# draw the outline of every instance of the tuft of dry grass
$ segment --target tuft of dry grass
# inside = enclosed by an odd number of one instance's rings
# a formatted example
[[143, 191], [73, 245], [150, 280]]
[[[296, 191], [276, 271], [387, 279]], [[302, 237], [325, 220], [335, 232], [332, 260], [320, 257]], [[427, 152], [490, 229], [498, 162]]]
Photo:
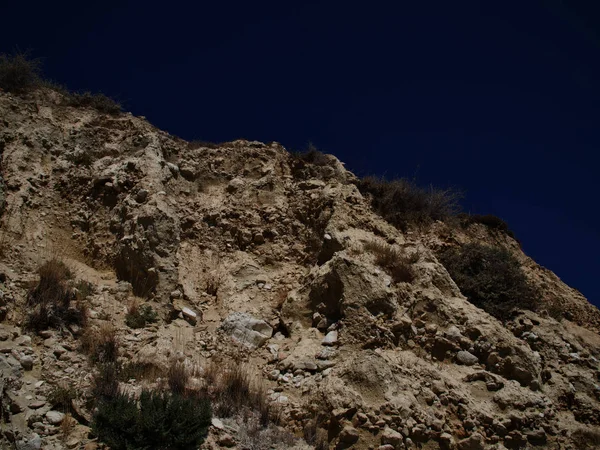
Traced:
[[27, 304], [31, 309], [26, 321], [26, 328], [38, 331], [50, 328], [62, 329], [74, 325], [81, 327], [87, 323], [88, 309], [83, 299], [77, 300], [76, 292], [68, 285], [73, 276], [69, 268], [59, 258], [52, 258], [41, 265], [38, 270], [39, 282], [28, 292]]
[[395, 282], [402, 282], [411, 283], [415, 278], [415, 274], [411, 266], [418, 261], [419, 255], [415, 253], [409, 256], [405, 255], [391, 245], [385, 244], [375, 241], [368, 241], [363, 246], [364, 250], [372, 253], [375, 257], [375, 263], [386, 270], [392, 277]]
[[88, 354], [92, 362], [101, 364], [106, 363], [116, 363], [119, 353], [119, 342], [117, 338], [115, 328], [109, 324], [103, 324], [98, 328], [88, 328], [85, 332], [81, 339], [81, 345], [84, 352]]
[[78, 422], [73, 418], [70, 412], [66, 412], [63, 420], [60, 425], [60, 437], [65, 443], [71, 435], [76, 426]]
[[172, 360], [167, 373], [167, 379], [169, 388], [173, 393], [182, 395], [186, 392], [186, 388], [190, 377], [190, 375], [184, 363], [180, 361], [174, 359]]
[[240, 412], [245, 408], [257, 414], [262, 425], [267, 425], [276, 414], [267, 398], [266, 387], [262, 378], [252, 377], [247, 367], [238, 363], [228, 363], [221, 365], [212, 362], [205, 368], [204, 378], [209, 395], [213, 400], [213, 409], [218, 416], [229, 417]]
[[404, 230], [410, 225], [426, 225], [434, 221], [447, 219], [457, 214], [460, 210], [459, 201], [462, 195], [453, 189], [437, 189], [432, 186], [428, 188], [421, 188], [412, 181], [404, 178], [389, 180], [370, 176], [363, 178], [358, 185], [361, 193], [370, 195], [373, 208], [386, 220], [398, 228]]

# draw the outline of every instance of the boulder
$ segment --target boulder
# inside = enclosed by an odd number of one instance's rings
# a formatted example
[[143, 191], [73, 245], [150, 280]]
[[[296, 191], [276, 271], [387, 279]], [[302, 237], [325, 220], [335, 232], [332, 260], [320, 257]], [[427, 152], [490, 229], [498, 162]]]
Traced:
[[457, 361], [462, 364], [465, 365], [470, 366], [475, 364], [479, 361], [477, 357], [469, 352], [467, 351], [462, 350], [457, 353]]
[[222, 323], [221, 329], [231, 336], [233, 339], [251, 349], [255, 349], [261, 346], [272, 336], [273, 330], [271, 326], [266, 322], [256, 318], [246, 313], [236, 312], [229, 315]]

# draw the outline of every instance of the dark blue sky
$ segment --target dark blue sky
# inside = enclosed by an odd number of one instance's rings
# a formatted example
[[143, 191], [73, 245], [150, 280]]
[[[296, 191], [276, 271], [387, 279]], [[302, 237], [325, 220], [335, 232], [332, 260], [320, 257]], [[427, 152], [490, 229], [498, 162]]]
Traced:
[[309, 140], [344, 161], [357, 174], [416, 176], [420, 183], [462, 188], [466, 193], [464, 208], [473, 213], [492, 213], [505, 219], [523, 242], [525, 252], [585, 294], [593, 302], [600, 305], [600, 292], [596, 280], [600, 271], [600, 155], [600, 10], [593, 2], [531, 1], [313, 2], [162, 2], [102, 1], [96, 6], [81, 2], [14, 2], [1, 8], [0, 51], [30, 48], [35, 56], [44, 56], [47, 76], [74, 89], [98, 90], [121, 100], [129, 111], [146, 117], [157, 126], [183, 138], [221, 141], [242, 138], [282, 142], [286, 147], [303, 148]]

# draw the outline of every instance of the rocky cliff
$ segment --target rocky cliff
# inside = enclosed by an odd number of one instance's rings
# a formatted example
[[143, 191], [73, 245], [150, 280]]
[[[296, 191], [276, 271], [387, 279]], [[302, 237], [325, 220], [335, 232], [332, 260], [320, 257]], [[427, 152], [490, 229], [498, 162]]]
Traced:
[[[217, 145], [185, 142], [128, 113], [107, 115], [93, 109], [63, 106], [58, 92], [42, 89], [23, 97], [0, 92], [0, 150], [2, 157], [2, 219], [0, 233], [0, 363], [3, 419], [1, 440], [7, 448], [96, 448], [101, 445], [90, 433], [90, 388], [96, 368], [81, 347], [86, 332], [111, 325], [119, 342], [121, 361], [166, 371], [174, 358], [190, 369], [192, 382], [202, 383], [208, 365], [240, 364], [265, 386], [265, 399], [278, 407], [278, 425], [297, 437], [279, 441], [274, 437], [251, 440], [236, 417], [215, 419], [203, 447], [405, 449], [597, 448], [600, 444], [599, 313], [583, 296], [523, 254], [518, 243], [507, 234], [481, 224], [462, 226], [445, 222], [399, 230], [379, 216], [357, 186], [358, 179], [333, 156], [321, 155], [318, 161], [306, 161], [287, 152], [281, 145], [239, 140]], [[503, 323], [468, 301], [436, 256], [439, 250], [475, 242], [505, 248], [519, 260], [542, 305], [535, 311], [522, 310]], [[89, 318], [85, 329], [75, 325], [32, 333], [24, 327], [31, 312], [30, 291], [39, 279], [38, 268], [47, 260], [60, 259], [89, 292], [84, 300]], [[55, 386], [65, 384], [74, 388], [72, 429], [64, 431], [64, 413], [49, 398]], [[397, 278], [377, 261], [377, 249], [385, 248], [406, 259], [411, 276]], [[133, 305], [148, 305], [159, 317], [144, 327], [132, 328], [127, 320]], [[120, 386], [133, 392], [160, 380], [134, 375]], [[563, 317], [547, 313], [559, 303]]]

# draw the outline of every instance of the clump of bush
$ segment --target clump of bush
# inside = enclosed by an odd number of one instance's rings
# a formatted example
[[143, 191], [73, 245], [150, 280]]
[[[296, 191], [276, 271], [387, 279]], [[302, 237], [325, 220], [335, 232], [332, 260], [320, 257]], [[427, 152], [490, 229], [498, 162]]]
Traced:
[[27, 305], [31, 310], [25, 324], [26, 328], [38, 331], [50, 328], [61, 329], [75, 325], [81, 327], [87, 323], [88, 310], [86, 304], [81, 300], [77, 300], [75, 291], [70, 287], [69, 281], [74, 277], [67, 266], [57, 258], [53, 258], [40, 266], [38, 270], [39, 282], [29, 292], [27, 298]]
[[213, 407], [216, 414], [221, 417], [229, 417], [245, 409], [256, 412], [262, 425], [267, 425], [275, 413], [267, 399], [266, 388], [260, 379], [253, 379], [248, 371], [243, 365], [230, 363], [219, 367], [213, 363], [205, 369], [204, 378], [208, 388], [208, 392], [213, 401]]
[[72, 407], [72, 401], [78, 396], [74, 388], [65, 384], [54, 385], [47, 397], [48, 401], [52, 406], [54, 408], [59, 408], [65, 411], [70, 411]]
[[491, 229], [497, 230], [502, 232], [516, 240], [516, 236], [505, 221], [498, 217], [493, 215], [483, 215], [475, 214], [471, 215], [467, 214], [461, 214], [459, 217], [461, 225], [464, 227], [467, 227], [472, 224], [475, 223], [483, 224], [484, 225]]
[[141, 449], [146, 448], [169, 449], [183, 449], [198, 448], [207, 434], [211, 419], [210, 401], [205, 397], [199, 396], [189, 397], [174, 393], [143, 390], [138, 399], [126, 393], [119, 392], [111, 398], [100, 401], [92, 423], [92, 429], [100, 440], [115, 450]]
[[103, 364], [106, 363], [116, 363], [119, 355], [119, 342], [116, 335], [116, 331], [112, 325], [105, 324], [98, 328], [88, 328], [81, 339], [81, 344], [83, 351], [89, 355], [91, 362]]
[[68, 95], [67, 104], [74, 107], [90, 107], [107, 114], [115, 115], [122, 112], [122, 106], [117, 102], [111, 98], [101, 93], [96, 93], [85, 92], [81, 93], [72, 93]]
[[21, 94], [34, 89], [40, 85], [41, 63], [39, 59], [30, 59], [26, 53], [17, 53], [13, 55], [0, 54], [0, 88], [8, 92]]
[[146, 327], [145, 326], [150, 323], [155, 323], [158, 319], [157, 313], [153, 310], [152, 306], [148, 304], [144, 304], [140, 306], [135, 299], [129, 306], [125, 319], [126, 325], [134, 329]]
[[439, 253], [439, 258], [463, 294], [472, 303], [500, 320], [508, 320], [516, 310], [522, 309], [536, 310], [537, 303], [534, 292], [521, 268], [519, 261], [505, 249], [477, 244], [466, 244], [458, 248], [449, 248]]
[[372, 205], [376, 212], [393, 225], [403, 230], [407, 229], [409, 225], [424, 225], [436, 220], [444, 220], [458, 213], [460, 209], [458, 202], [462, 195], [451, 189], [441, 190], [433, 187], [421, 188], [411, 181], [402, 178], [389, 181], [383, 178], [369, 176], [359, 180], [358, 187], [362, 194], [370, 196]]
[[64, 101], [68, 106], [79, 107], [91, 107], [103, 113], [114, 115], [118, 114], [123, 111], [121, 105], [106, 95], [99, 93], [94, 94], [89, 92], [77, 93], [71, 92], [59, 85], [43, 78], [41, 67], [41, 60], [32, 58], [26, 53], [19, 52], [12, 55], [0, 54], [0, 89], [17, 94], [24, 94], [43, 87], [58, 92], [64, 97]]
[[402, 282], [410, 283], [415, 279], [415, 274], [412, 265], [418, 261], [419, 257], [417, 253], [409, 256], [405, 255], [391, 245], [386, 244], [375, 241], [368, 241], [363, 245], [364, 249], [374, 254], [375, 258], [375, 263], [386, 270], [391, 276], [395, 283]]
[[331, 157], [320, 151], [311, 143], [309, 143], [307, 148], [305, 151], [297, 152], [299, 151], [290, 152], [291, 158], [291, 172], [294, 177], [300, 179], [316, 178], [326, 180], [335, 176], [335, 171], [332, 166], [332, 162]]

